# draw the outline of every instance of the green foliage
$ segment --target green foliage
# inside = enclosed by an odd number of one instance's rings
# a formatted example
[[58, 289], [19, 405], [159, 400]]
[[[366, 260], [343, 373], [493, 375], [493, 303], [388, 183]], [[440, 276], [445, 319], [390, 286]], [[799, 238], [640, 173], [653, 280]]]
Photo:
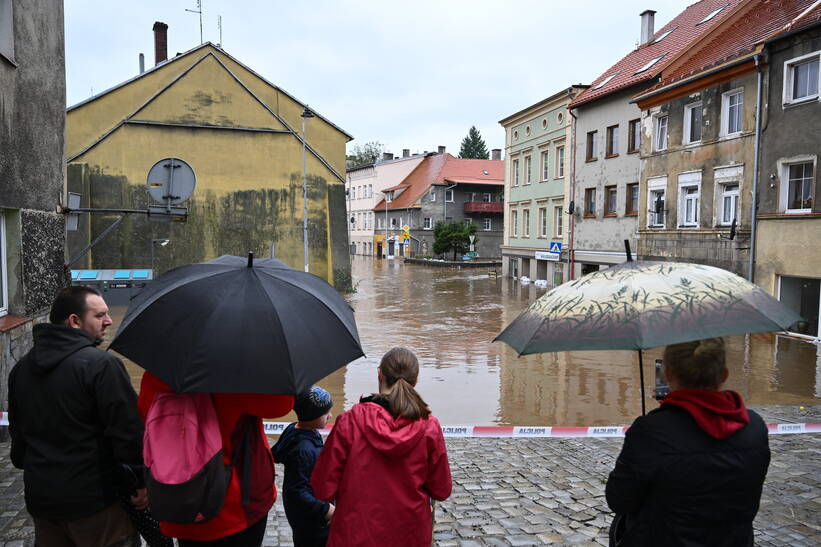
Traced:
[[489, 153], [487, 149], [486, 144], [479, 131], [475, 126], [471, 126], [467, 136], [462, 140], [459, 158], [468, 159], [489, 159]]
[[350, 151], [346, 158], [346, 165], [348, 169], [373, 163], [379, 160], [385, 150], [385, 145], [377, 141], [373, 141], [358, 145], [354, 145]]
[[[470, 244], [470, 240], [469, 236], [475, 235], [477, 229], [474, 224], [466, 224], [463, 222], [454, 222], [446, 223], [439, 221], [434, 227], [434, 236], [433, 251], [438, 255], [443, 255], [449, 251], [453, 251], [453, 260], [456, 260], [457, 254], [464, 254], [469, 248]], [[478, 242], [478, 237], [474, 239], [474, 244]]]

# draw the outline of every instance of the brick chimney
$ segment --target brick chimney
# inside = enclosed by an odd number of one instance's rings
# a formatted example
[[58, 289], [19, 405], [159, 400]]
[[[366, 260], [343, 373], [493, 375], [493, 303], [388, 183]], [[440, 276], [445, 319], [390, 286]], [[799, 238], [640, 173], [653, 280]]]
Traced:
[[438, 146], [438, 154], [445, 154], [446, 152], [446, 146]]
[[167, 60], [167, 33], [168, 25], [162, 22], [155, 22], [153, 26], [155, 51], [155, 66]]
[[501, 149], [495, 148], [497, 149], [492, 149], [491, 154], [491, 159], [494, 160], [501, 160]]
[[403, 149], [402, 152], [402, 156], [403, 158], [407, 158], [410, 157], [410, 150], [408, 149]]
[[646, 10], [640, 14], [641, 20], [641, 30], [640, 45], [643, 45], [649, 42], [652, 38], [654, 34], [654, 16], [657, 11], [650, 10]]

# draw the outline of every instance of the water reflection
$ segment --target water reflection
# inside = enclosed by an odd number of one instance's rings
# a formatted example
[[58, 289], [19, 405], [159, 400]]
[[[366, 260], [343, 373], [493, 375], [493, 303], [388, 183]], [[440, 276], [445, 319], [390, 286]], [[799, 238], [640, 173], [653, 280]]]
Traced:
[[[434, 268], [355, 256], [352, 270], [357, 291], [350, 296], [366, 355], [320, 382], [336, 400], [335, 414], [355, 404], [361, 395], [376, 391], [378, 361], [391, 346], [409, 346], [417, 355], [422, 366], [418, 389], [443, 424], [577, 425], [602, 425], [628, 423], [641, 411], [639, 370], [636, 351], [580, 351], [519, 357], [507, 345], [490, 341], [511, 321], [544, 291], [532, 285], [524, 286], [509, 279], [488, 279], [486, 271]], [[817, 346], [799, 340], [766, 334], [727, 338], [730, 389], [738, 390], [750, 404], [821, 404], [821, 355]], [[652, 396], [654, 360], [662, 354], [661, 348], [647, 351], [644, 357], [646, 392]], [[136, 387], [142, 370], [127, 362]], [[125, 309], [112, 309], [116, 327]], [[655, 401], [648, 398], [647, 409], [655, 408]]]

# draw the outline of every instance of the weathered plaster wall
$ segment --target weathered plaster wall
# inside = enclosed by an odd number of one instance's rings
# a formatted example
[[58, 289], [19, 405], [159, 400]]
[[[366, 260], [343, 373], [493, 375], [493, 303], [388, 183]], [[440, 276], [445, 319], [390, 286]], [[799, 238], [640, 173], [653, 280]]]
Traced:
[[821, 218], [778, 218], [759, 222], [757, 229], [757, 246], [755, 274], [755, 282], [773, 295], [777, 294], [778, 275], [813, 278], [821, 278], [821, 253], [818, 246], [821, 241]]

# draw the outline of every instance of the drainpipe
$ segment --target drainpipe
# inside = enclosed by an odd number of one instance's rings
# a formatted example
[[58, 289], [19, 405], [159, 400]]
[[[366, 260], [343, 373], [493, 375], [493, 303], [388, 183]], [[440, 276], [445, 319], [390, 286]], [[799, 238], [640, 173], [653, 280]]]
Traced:
[[761, 54], [756, 54], [754, 58], [757, 71], [757, 85], [755, 133], [754, 162], [753, 182], [751, 212], [751, 241], [750, 248], [748, 280], [754, 283], [754, 270], [756, 246], [756, 237], [758, 198], [759, 170], [760, 156], [761, 130], [763, 73], [763, 68], [760, 61]]
[[577, 117], [570, 108], [568, 110], [572, 118], [571, 140], [569, 149], [572, 155], [570, 174], [570, 200], [574, 205], [574, 212], [569, 215], [569, 247], [568, 251], [569, 267], [569, 279], [574, 280], [575, 262], [574, 231], [575, 219], [575, 176], [576, 162], [575, 149], [576, 127]]

